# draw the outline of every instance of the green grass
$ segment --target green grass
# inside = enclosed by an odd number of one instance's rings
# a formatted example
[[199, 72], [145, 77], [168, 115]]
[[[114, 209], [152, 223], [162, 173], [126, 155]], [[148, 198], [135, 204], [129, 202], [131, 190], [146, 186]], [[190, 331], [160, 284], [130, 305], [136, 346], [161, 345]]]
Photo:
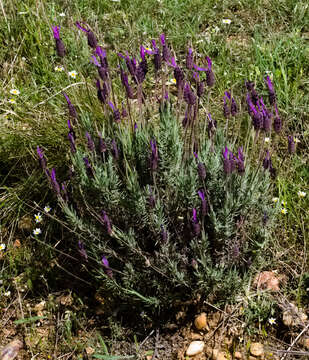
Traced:
[[[65, 88], [78, 111], [91, 112], [100, 117], [101, 110], [97, 103], [93, 80], [96, 69], [89, 63], [90, 53], [85, 36], [73, 25], [76, 20], [85, 20], [97, 35], [101, 45], [107, 48], [111, 65], [116, 67], [117, 51], [137, 54], [140, 44], [151, 45], [150, 40], [165, 31], [169, 43], [177, 54], [184, 56], [190, 44], [199, 58], [208, 55], [212, 58], [217, 82], [213, 92], [210, 110], [219, 123], [223, 123], [221, 95], [230, 87], [237, 96], [244, 94], [244, 79], [257, 81], [257, 88], [266, 96], [263, 78], [268, 70], [273, 74], [279, 109], [283, 122], [284, 131], [270, 146], [275, 149], [274, 162], [279, 169], [279, 175], [273, 186], [273, 195], [287, 202], [288, 215], [278, 215], [276, 252], [285, 254], [279, 267], [283, 269], [285, 264], [296, 268], [296, 272], [301, 278], [308, 269], [309, 262], [305, 259], [301, 265], [297, 263], [298, 255], [305, 255], [309, 246], [308, 233], [309, 216], [308, 211], [309, 189], [308, 185], [309, 83], [309, 7], [306, 1], [282, 0], [239, 0], [212, 1], [196, 0], [189, 1], [163, 0], [159, 1], [123, 0], [118, 1], [92, 0], [56, 1], [52, 2], [28, 0], [20, 2], [8, 0], [2, 3], [0, 26], [0, 77], [1, 81], [0, 96], [0, 192], [0, 217], [2, 226], [15, 229], [17, 220], [25, 213], [34, 213], [27, 205], [35, 201], [43, 206], [54, 201], [38, 166], [35, 151], [38, 144], [44, 148], [50, 165], [64, 171], [67, 162], [66, 103], [60, 92]], [[53, 24], [61, 25], [61, 34], [69, 54], [61, 61], [56, 57], [51, 29]], [[300, 139], [295, 156], [286, 157], [287, 137], [291, 133]], [[10, 88], [18, 88], [21, 92], [14, 105], [7, 103]], [[302, 281], [295, 280], [287, 291], [292, 297]], [[1, 272], [8, 278], [17, 271], [3, 265]], [[79, 73], [76, 81], [69, 78], [66, 72], [74, 69]], [[64, 65], [65, 71], [61, 73], [54, 72], [55, 65]], [[307, 191], [307, 196], [301, 200], [297, 195], [298, 190]], [[232, 20], [230, 25], [222, 24], [224, 17]], [[286, 253], [284, 249], [292, 246], [294, 251]], [[6, 246], [13, 245], [11, 237]], [[64, 11], [65, 17], [59, 16]], [[245, 107], [243, 98], [243, 112]]]

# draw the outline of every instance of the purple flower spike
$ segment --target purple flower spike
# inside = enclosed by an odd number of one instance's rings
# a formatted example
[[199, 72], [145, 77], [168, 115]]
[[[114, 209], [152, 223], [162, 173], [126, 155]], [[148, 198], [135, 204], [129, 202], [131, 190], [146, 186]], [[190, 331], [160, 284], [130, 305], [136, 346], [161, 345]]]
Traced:
[[104, 104], [106, 103], [108, 95], [108, 91], [107, 86], [105, 82], [104, 81], [103, 86], [102, 88], [101, 83], [99, 79], [98, 78], [96, 82], [97, 92], [97, 96], [100, 102]]
[[276, 103], [275, 106], [275, 110], [276, 114], [274, 120], [274, 129], [276, 133], [280, 133], [280, 132], [282, 128], [282, 121], [279, 115], [278, 109]]
[[165, 34], [163, 34], [165, 33], [161, 34], [160, 38], [163, 50], [162, 48], [162, 57], [165, 62], [168, 62], [171, 56], [170, 51], [166, 43]]
[[231, 115], [234, 116], [237, 114], [238, 110], [238, 108], [234, 98], [232, 96], [231, 105]]
[[106, 257], [103, 254], [102, 259], [102, 264], [104, 268], [104, 271], [107, 276], [111, 278], [113, 278], [113, 274], [111, 268], [109, 267], [109, 263]]
[[102, 223], [105, 227], [108, 234], [111, 235], [112, 233], [112, 225], [110, 220], [108, 216], [104, 210], [102, 210], [102, 213], [101, 218], [100, 218]]
[[89, 177], [93, 178], [94, 176], [94, 172], [92, 167], [87, 157], [84, 157], [83, 159], [86, 169], [86, 170], [88, 177]]
[[269, 98], [270, 105], [274, 105], [276, 101], [276, 97], [273, 85], [269, 76], [267, 76], [266, 81], [265, 81], [267, 85], [268, 88]]
[[129, 99], [133, 99], [134, 97], [133, 91], [130, 85], [129, 86], [128, 76], [122, 69], [121, 67], [120, 69], [120, 73], [121, 81], [123, 85], [125, 88], [127, 96]]
[[56, 51], [58, 56], [60, 57], [64, 57], [66, 52], [65, 47], [60, 37], [60, 26], [52, 26], [53, 35], [56, 43]]
[[196, 98], [190, 87], [190, 86], [187, 82], [184, 87], [184, 92], [183, 97], [184, 95], [184, 100], [190, 105], [194, 105], [196, 101]]
[[39, 159], [39, 164], [44, 171], [46, 170], [47, 162], [45, 156], [44, 158], [44, 154], [42, 150], [38, 145], [37, 147], [37, 152]]
[[191, 225], [192, 223], [193, 236], [197, 236], [199, 235], [201, 230], [200, 225], [197, 219], [197, 213], [195, 208], [193, 208], [192, 211], [192, 220]]
[[113, 138], [112, 143], [112, 154], [115, 160], [118, 160], [119, 158], [119, 151], [115, 140]]
[[87, 144], [89, 151], [93, 152], [95, 149], [95, 145], [89, 133], [87, 131], [86, 134]]
[[152, 44], [154, 49], [153, 54], [154, 54], [154, 58], [153, 60], [154, 64], [155, 72], [158, 72], [161, 68], [162, 64], [162, 60], [161, 55], [159, 49], [156, 45], [156, 41], [154, 40], [152, 40]]
[[62, 92], [62, 93], [64, 96], [66, 100], [68, 105], [69, 115], [70, 116], [74, 119], [78, 118], [77, 117], [77, 113], [75, 108], [71, 102], [69, 98], [65, 92]]
[[70, 148], [72, 153], [76, 153], [76, 149], [74, 137], [72, 133], [70, 131], [68, 134], [68, 138], [70, 142]]
[[150, 162], [150, 167], [152, 171], [155, 171], [157, 169], [158, 165], [158, 151], [157, 147], [156, 140], [150, 140], [151, 151]]
[[58, 182], [57, 182], [55, 170], [53, 167], [52, 170], [50, 174], [50, 178], [53, 189], [58, 196], [60, 196], [60, 187]]
[[63, 200], [67, 203], [69, 202], [68, 192], [67, 191], [66, 182], [62, 182], [64, 183], [61, 183], [62, 196]]
[[227, 103], [226, 98], [227, 98], [226, 93], [228, 92], [226, 92], [223, 98], [223, 103], [224, 101], [223, 108], [223, 114], [225, 118], [228, 118], [230, 114], [230, 108]]
[[244, 160], [245, 160], [243, 152], [243, 148], [241, 146], [238, 150], [238, 156], [237, 161], [236, 159], [238, 173], [241, 175], [243, 175], [245, 171], [245, 167]]
[[52, 26], [53, 35], [55, 39], [60, 39], [60, 26]]
[[292, 136], [288, 136], [288, 152], [291, 154], [295, 153], [296, 149], [296, 143], [295, 145], [294, 137]]
[[86, 27], [81, 26], [81, 24], [80, 22], [76, 22], [75, 25], [82, 31], [87, 33], [88, 45], [93, 48], [95, 49], [97, 46], [97, 40], [95, 35], [91, 30], [84, 28]]
[[153, 208], [155, 207], [156, 201], [151, 188], [149, 185], [149, 197], [148, 199], [149, 205], [152, 209]]
[[190, 47], [188, 50], [188, 53], [186, 57], [186, 66], [188, 70], [192, 70], [193, 66], [193, 51]]
[[231, 173], [233, 169], [232, 168], [233, 159], [231, 159], [230, 153], [227, 147], [224, 147], [226, 148], [222, 151], [223, 157], [223, 161], [224, 171], [226, 175], [230, 174]]
[[199, 190], [198, 193], [199, 196], [202, 202], [201, 210], [202, 216], [206, 216], [208, 213], [209, 212], [207, 200], [205, 196], [205, 194], [203, 190]]
[[99, 151], [102, 155], [107, 151], [107, 147], [104, 140], [103, 141], [102, 135], [103, 134], [99, 133]]
[[80, 250], [78, 250], [80, 254], [85, 260], [87, 263], [88, 259], [88, 256], [86, 250], [85, 250], [83, 242], [79, 241], [78, 242], [78, 249]]
[[263, 167], [265, 170], [269, 169], [271, 161], [270, 154], [268, 150], [267, 151], [265, 158], [263, 160]]
[[121, 118], [120, 112], [117, 108], [116, 109], [114, 105], [111, 101], [108, 103], [111, 108], [113, 112], [114, 119], [117, 123], [120, 122]]
[[212, 87], [214, 85], [215, 81], [214, 72], [213, 74], [212, 67], [212, 62], [211, 60], [207, 55], [206, 59], [208, 64], [208, 68], [206, 72], [206, 82], [209, 87]]

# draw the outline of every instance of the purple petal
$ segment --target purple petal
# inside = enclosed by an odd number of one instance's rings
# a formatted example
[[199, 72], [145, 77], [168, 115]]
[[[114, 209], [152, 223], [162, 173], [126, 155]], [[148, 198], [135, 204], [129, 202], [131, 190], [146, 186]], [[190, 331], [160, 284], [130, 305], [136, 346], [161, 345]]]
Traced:
[[88, 33], [90, 31], [80, 25], [80, 23], [76, 21], [75, 25], [81, 30]]

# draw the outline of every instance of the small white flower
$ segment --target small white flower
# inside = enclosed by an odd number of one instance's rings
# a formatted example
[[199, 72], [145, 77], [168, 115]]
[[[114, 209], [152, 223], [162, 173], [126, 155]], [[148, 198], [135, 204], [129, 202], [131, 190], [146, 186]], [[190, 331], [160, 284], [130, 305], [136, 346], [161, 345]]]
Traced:
[[302, 191], [298, 191], [298, 193], [297, 193], [300, 198], [302, 198], [306, 197], [306, 192]]
[[68, 74], [71, 78], [75, 79], [77, 76], [77, 72], [75, 70], [71, 70], [73, 71], [68, 72]]
[[17, 89], [11, 89], [10, 92], [10, 94], [15, 95], [19, 95], [20, 93], [21, 92]]
[[294, 137], [294, 142], [296, 143], [300, 143], [300, 140], [296, 137]]
[[279, 198], [277, 197], [273, 197], [272, 200], [272, 202], [277, 203], [279, 200]]
[[11, 295], [11, 291], [8, 291], [4, 293], [4, 296], [9, 297]]
[[6, 246], [3, 242], [1, 245], [0, 243], [0, 251], [5, 250]]
[[63, 12], [58, 15], [61, 17], [65, 17], [67, 15]]
[[37, 228], [33, 230], [33, 234], [36, 235], [38, 235], [42, 233], [41, 229], [39, 228]]
[[276, 319], [274, 318], [269, 318], [268, 320], [269, 324], [274, 325], [276, 324]]
[[15, 99], [11, 98], [7, 101], [12, 104], [16, 104], [16, 103]]
[[55, 66], [54, 70], [57, 72], [61, 72], [64, 71], [64, 67], [62, 66], [57, 66], [59, 65]]
[[51, 211], [51, 207], [47, 205], [47, 206], [44, 207], [44, 212], [49, 213]]
[[232, 21], [229, 19], [222, 19], [222, 23], [225, 24], [229, 24], [227, 25], [231, 24]]
[[269, 143], [270, 142], [270, 138], [269, 137], [265, 137], [264, 140], [265, 143]]
[[39, 213], [34, 215], [35, 221], [36, 223], [40, 223], [42, 220], [42, 215]]
[[176, 80], [177, 79], [173, 78], [171, 79], [165, 83], [167, 84], [165, 85], [175, 85], [176, 84]]
[[281, 211], [282, 214], [286, 215], [288, 212], [286, 208], [282, 208]]

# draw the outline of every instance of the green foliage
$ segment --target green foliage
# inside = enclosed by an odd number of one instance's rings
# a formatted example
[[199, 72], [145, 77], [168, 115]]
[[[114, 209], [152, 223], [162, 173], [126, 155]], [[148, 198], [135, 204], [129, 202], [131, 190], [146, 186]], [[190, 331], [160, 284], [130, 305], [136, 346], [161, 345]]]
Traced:
[[[199, 139], [200, 143], [199, 161], [205, 164], [207, 175], [205, 180], [199, 178], [196, 160], [192, 154], [187, 152], [186, 137], [180, 123], [173, 114], [172, 103], [161, 104], [159, 122], [143, 124], [133, 131], [124, 123], [119, 126], [110, 119], [103, 129], [107, 150], [104, 154], [90, 150], [80, 142], [76, 153], [71, 154], [74, 175], [67, 183], [70, 201], [59, 200], [70, 227], [79, 241], [83, 244], [91, 262], [96, 262], [95, 267], [96, 278], [104, 281], [100, 283], [112, 296], [121, 297], [122, 301], [154, 309], [161, 308], [165, 309], [173, 305], [176, 300], [189, 298], [199, 293], [220, 301], [236, 294], [241, 287], [251, 264], [260, 262], [261, 251], [265, 252], [269, 237], [269, 228], [261, 223], [265, 212], [271, 218], [273, 210], [270, 205], [270, 179], [266, 173], [246, 160], [246, 169], [243, 175], [236, 173], [226, 175], [223, 170], [222, 151], [227, 144], [227, 139], [222, 131], [218, 129], [213, 140], [202, 134]], [[152, 172], [150, 162], [151, 150], [150, 141], [157, 140], [158, 156], [158, 168]], [[80, 135], [89, 129], [89, 114], [80, 117], [80, 127], [75, 129]], [[208, 214], [202, 214], [201, 201], [198, 195], [199, 189], [205, 192], [209, 209]], [[192, 222], [192, 208], [197, 209], [201, 233], [195, 234]], [[112, 232], [108, 230], [101, 210], [106, 212], [112, 224]], [[112, 140], [116, 141], [120, 154], [118, 159], [113, 155]], [[83, 160], [86, 156], [90, 160], [93, 176], [87, 171]], [[100, 264], [103, 255], [109, 260], [109, 271]], [[97, 142], [96, 136], [92, 133], [93, 138]]]

